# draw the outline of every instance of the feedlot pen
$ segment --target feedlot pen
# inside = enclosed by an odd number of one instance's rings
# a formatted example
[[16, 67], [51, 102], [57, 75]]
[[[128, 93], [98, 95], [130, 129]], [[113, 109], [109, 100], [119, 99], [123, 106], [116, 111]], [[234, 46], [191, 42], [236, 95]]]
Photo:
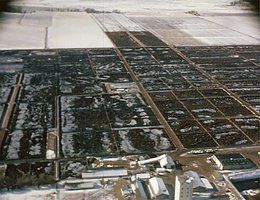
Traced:
[[[55, 130], [59, 136], [57, 150], [60, 154], [60, 158], [76, 158], [90, 155], [101, 156], [136, 154], [151, 152], [164, 152], [182, 148], [221, 147], [228, 147], [257, 144], [259, 143], [260, 76], [259, 46], [186, 47], [170, 48], [166, 46], [140, 46], [109, 49], [86, 49], [28, 50], [0, 51], [0, 97], [0, 114], [2, 126], [1, 137], [1, 160], [45, 158], [47, 133]], [[108, 93], [105, 85], [119, 83], [123, 86]], [[130, 85], [136, 84], [140, 90], [125, 90]], [[133, 33], [136, 37], [140, 35]]]

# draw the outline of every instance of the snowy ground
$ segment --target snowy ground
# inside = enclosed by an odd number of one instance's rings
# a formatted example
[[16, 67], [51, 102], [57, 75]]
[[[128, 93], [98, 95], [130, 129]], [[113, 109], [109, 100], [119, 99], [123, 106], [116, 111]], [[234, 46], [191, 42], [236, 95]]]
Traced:
[[113, 47], [112, 43], [89, 14], [81, 12], [83, 13], [55, 13], [53, 19], [53, 25], [49, 28], [48, 35], [47, 44], [47, 48], [102, 48], [106, 48]]
[[84, 12], [74, 13], [56, 13], [40, 11], [35, 13], [18, 14], [16, 13], [4, 13], [0, 21], [0, 49], [33, 49], [56, 48], [98, 48], [113, 47], [112, 43], [101, 29], [90, 15]]
[[40, 27], [24, 26], [13, 24], [7, 24], [1, 23], [0, 26], [0, 49], [40, 49], [44, 48], [45, 29]]
[[111, 187], [109, 188], [90, 189], [86, 190], [82, 190], [68, 191], [64, 189], [60, 189], [56, 190], [51, 187], [44, 187], [36, 189], [34, 188], [16, 190], [11, 193], [9, 192], [1, 192], [0, 195], [0, 200], [74, 200], [85, 199], [106, 200], [116, 200], [117, 198], [111, 194], [110, 193]]
[[3, 200], [40, 200], [54, 200], [56, 195], [56, 190], [52, 189], [43, 190], [39, 190], [31, 189], [33, 190], [28, 189], [26, 190], [18, 190], [14, 192], [10, 193], [11, 192], [4, 192], [0, 193], [0, 199]]
[[[146, 30], [150, 31], [170, 45], [231, 45], [260, 44], [260, 25], [258, 17], [252, 14], [249, 8], [239, 5], [234, 6], [230, 4], [234, 0], [203, 0], [199, 1], [193, 0], [166, 0], [162, 2], [159, 0], [148, 1], [128, 0], [122, 1], [116, 0], [22, 0], [12, 1], [12, 5], [20, 6], [24, 6], [28, 9], [38, 10], [37, 12], [17, 13], [4, 13], [0, 21], [0, 49], [29, 49], [58, 48], [72, 48], [113, 47], [112, 43], [100, 28], [100, 27], [105, 31], [139, 31]], [[94, 14], [90, 15], [85, 13], [70, 13], [46, 12], [49, 8], [76, 9], [83, 11], [86, 9], [105, 13]], [[121, 12], [119, 13], [108, 13], [110, 12]]]
[[236, 9], [231, 9], [226, 7], [227, 5], [230, 6], [231, 2], [234, 2], [234, 0], [199, 0], [201, 1], [193, 0], [163, 0], [163, 4], [161, 0], [142, 0], [144, 1], [136, 0], [123, 0], [125, 1], [117, 0], [32, 0], [16, 0], [12, 3], [15, 5], [33, 7], [45, 7], [50, 8], [48, 7], [61, 8], [75, 8], [84, 9], [89, 8], [94, 9], [99, 11], [102, 10], [109, 11], [118, 10], [122, 12], [146, 12], [146, 13], [163, 11], [164, 12], [170, 13], [173, 11], [189, 11], [191, 8], [198, 11], [208, 12], [212, 12], [212, 10], [219, 12], [237, 12]]

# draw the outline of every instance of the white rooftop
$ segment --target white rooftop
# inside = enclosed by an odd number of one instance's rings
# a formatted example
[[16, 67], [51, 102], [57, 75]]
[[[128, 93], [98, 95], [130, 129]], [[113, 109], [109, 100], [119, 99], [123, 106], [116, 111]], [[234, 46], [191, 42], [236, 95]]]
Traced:
[[197, 172], [193, 171], [188, 171], [184, 173], [185, 176], [193, 178], [193, 189], [199, 188], [199, 187], [203, 188], [207, 190], [209, 190], [213, 189], [212, 185], [210, 183], [207, 178], [201, 178]]
[[193, 188], [198, 188], [200, 187], [205, 188], [205, 186], [198, 174], [197, 172], [193, 171], [188, 171], [183, 174], [188, 177], [192, 177], [193, 179]]
[[82, 173], [82, 178], [90, 179], [97, 178], [101, 178], [118, 177], [127, 176], [128, 174], [126, 169], [116, 168], [111, 168], [113, 169], [105, 168], [107, 169], [90, 170], [87, 172]]
[[149, 179], [151, 177], [149, 173], [139, 173], [141, 174], [137, 174], [135, 175], [136, 179]]
[[205, 186], [206, 189], [214, 189], [210, 182], [209, 182], [207, 178], [201, 178], [201, 180]]
[[149, 189], [150, 187], [152, 197], [156, 197], [162, 195], [167, 195], [168, 197], [169, 193], [169, 192], [164, 182], [161, 178], [157, 177], [152, 177], [154, 178], [149, 179]]
[[171, 157], [167, 155], [165, 155], [165, 157], [160, 160], [160, 165], [163, 169], [164, 167], [168, 169], [169, 169], [175, 166], [175, 164], [172, 158], [173, 157]]

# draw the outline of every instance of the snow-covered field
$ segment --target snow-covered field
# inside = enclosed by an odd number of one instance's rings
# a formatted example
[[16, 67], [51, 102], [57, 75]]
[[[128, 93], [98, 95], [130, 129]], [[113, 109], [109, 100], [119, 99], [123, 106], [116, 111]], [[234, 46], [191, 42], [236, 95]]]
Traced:
[[117, 198], [111, 194], [110, 193], [111, 187], [107, 188], [91, 189], [86, 190], [82, 190], [70, 191], [62, 189], [57, 190], [52, 187], [45, 186], [47, 187], [43, 188], [45, 187], [39, 188], [33, 188], [16, 190], [11, 193], [9, 192], [1, 192], [0, 195], [0, 200], [78, 200], [82, 199], [109, 200], [117, 200]]
[[55, 13], [53, 19], [53, 23], [52, 27], [50, 27], [48, 31], [47, 48], [106, 48], [113, 47], [112, 43], [101, 29], [89, 14], [81, 12], [83, 13]]
[[148, 12], [146, 13], [164, 11], [168, 12], [177, 11], [189, 11], [191, 8], [198, 11], [208, 12], [212, 12], [212, 10], [219, 12], [236, 12], [236, 9], [230, 9], [228, 6], [235, 0], [199, 0], [201, 1], [193, 0], [164, 0], [163, 2], [160, 0], [142, 0], [144, 1], [136, 0], [123, 0], [125, 1], [119, 0], [16, 0], [11, 4], [15, 5], [33, 7], [43, 7], [66, 8], [75, 8], [84, 9], [89, 8], [101, 11], [103, 10], [108, 11], [118, 10], [122, 12]]
[[145, 29], [140, 26], [140, 25], [136, 23], [128, 17], [125, 16], [125, 15], [117, 13], [106, 13], [102, 14], [93, 14], [100, 24], [103, 29], [103, 30], [111, 32], [122, 31], [128, 30], [129, 31], [144, 31]]
[[56, 48], [98, 48], [113, 47], [113, 44], [91, 16], [85, 12], [73, 13], [55, 13], [38, 11], [40, 12], [21, 14], [12, 13], [4, 14], [0, 21], [0, 49], [33, 49]]
[[[19, 13], [5, 13], [0, 20], [0, 49], [32, 49], [55, 48], [69, 48], [114, 47], [103, 31], [139, 31], [146, 30], [150, 31], [170, 45], [231, 45], [260, 44], [260, 27], [259, 18], [251, 13], [253, 12], [241, 5], [231, 5], [232, 0], [167, 0], [163, 1], [157, 0], [150, 1], [128, 0], [123, 1], [117, 0], [18, 0], [11, 2], [11, 5], [19, 6], [23, 6], [29, 9], [39, 10], [36, 12], [29, 12], [25, 14]], [[67, 13], [49, 12], [43, 11], [51, 8], [71, 9], [76, 9], [82, 12]], [[90, 15], [82, 11], [86, 10], [100, 12]]]
[[41, 190], [31, 189], [28, 189], [24, 190], [18, 190], [11, 193], [9, 192], [4, 192], [0, 193], [0, 199], [3, 200], [54, 200], [56, 195], [56, 190], [52, 189]]
[[43, 49], [44, 47], [45, 32], [45, 28], [35, 26], [24, 26], [16, 24], [1, 23], [0, 21], [0, 49]]

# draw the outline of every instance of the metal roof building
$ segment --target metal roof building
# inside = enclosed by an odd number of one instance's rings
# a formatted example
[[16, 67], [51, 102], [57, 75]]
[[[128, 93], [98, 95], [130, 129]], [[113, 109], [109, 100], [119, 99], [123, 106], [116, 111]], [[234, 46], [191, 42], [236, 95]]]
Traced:
[[257, 167], [252, 161], [246, 158], [241, 154], [237, 154], [223, 154], [213, 155], [212, 158], [217, 165], [221, 170], [233, 170], [250, 169], [256, 169]]
[[133, 184], [132, 182], [132, 186], [133, 190], [138, 198], [139, 199], [148, 199], [146, 192], [144, 188], [144, 184], [142, 180], [137, 178]]
[[168, 189], [167, 189], [165, 184], [163, 180], [162, 179], [157, 177], [152, 177], [154, 178], [149, 179], [149, 183], [148, 187], [152, 198], [161, 199], [165, 199], [163, 200], [169, 199], [169, 194], [170, 196]]
[[88, 170], [87, 172], [83, 172], [82, 174], [82, 178], [88, 179], [103, 178], [121, 177], [127, 176], [128, 174], [126, 169], [120, 168], [106, 168], [102, 169]]
[[201, 178], [197, 172], [193, 171], [188, 171], [183, 174], [188, 177], [192, 177], [193, 179], [193, 191], [196, 192], [203, 192], [201, 191], [205, 192], [214, 190], [214, 189], [210, 183], [206, 178]]
[[175, 164], [172, 158], [173, 157], [171, 157], [167, 155], [165, 155], [160, 161], [160, 166], [163, 168], [170, 169], [174, 168]]

